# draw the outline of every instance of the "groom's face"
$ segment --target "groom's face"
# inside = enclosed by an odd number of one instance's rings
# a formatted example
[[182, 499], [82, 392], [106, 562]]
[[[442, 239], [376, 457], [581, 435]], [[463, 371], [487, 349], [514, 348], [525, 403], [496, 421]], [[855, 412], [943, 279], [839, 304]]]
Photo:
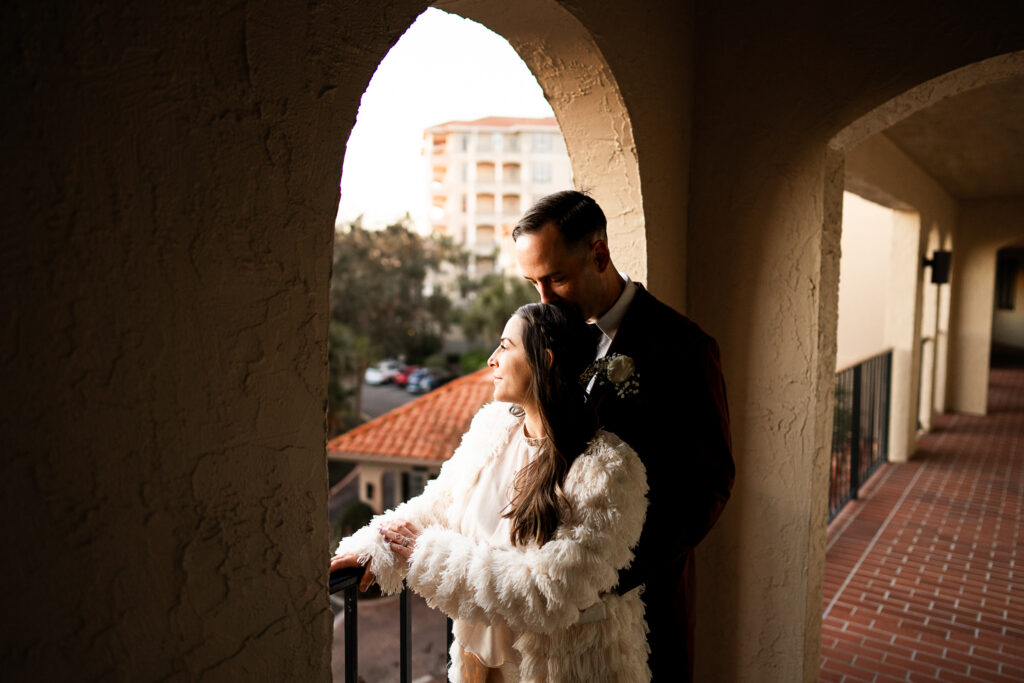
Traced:
[[571, 247], [566, 245], [555, 224], [549, 223], [536, 232], [520, 234], [515, 244], [517, 262], [523, 275], [537, 290], [543, 303], [565, 301], [576, 305], [588, 320], [596, 320], [599, 316], [600, 272], [594, 244], [584, 244]]

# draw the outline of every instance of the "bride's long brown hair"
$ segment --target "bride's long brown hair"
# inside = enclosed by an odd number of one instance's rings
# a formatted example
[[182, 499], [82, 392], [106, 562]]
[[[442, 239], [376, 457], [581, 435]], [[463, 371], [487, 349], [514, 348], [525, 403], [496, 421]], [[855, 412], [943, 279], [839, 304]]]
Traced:
[[[569, 512], [562, 486], [570, 467], [591, 441], [598, 427], [598, 420], [580, 378], [596, 354], [596, 337], [576, 307], [560, 302], [548, 304], [527, 304], [513, 314], [524, 320], [523, 345], [531, 372], [529, 398], [538, 409], [541, 423], [548, 440], [534, 460], [517, 472], [514, 482], [514, 496], [510, 506], [503, 516], [512, 520], [511, 539], [514, 544], [526, 544], [533, 540], [540, 546], [552, 538], [563, 515]], [[513, 413], [522, 416], [522, 408], [514, 405]]]

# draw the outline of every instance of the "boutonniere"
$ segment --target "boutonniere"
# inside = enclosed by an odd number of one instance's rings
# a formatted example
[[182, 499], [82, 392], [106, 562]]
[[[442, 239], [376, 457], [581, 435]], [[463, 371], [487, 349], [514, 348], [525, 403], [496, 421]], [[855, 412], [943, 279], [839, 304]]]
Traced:
[[594, 378], [594, 388], [604, 385], [611, 385], [619, 398], [633, 397], [639, 395], [639, 376], [633, 358], [620, 354], [612, 354], [596, 360], [585, 370], [580, 379], [582, 385], [587, 386]]

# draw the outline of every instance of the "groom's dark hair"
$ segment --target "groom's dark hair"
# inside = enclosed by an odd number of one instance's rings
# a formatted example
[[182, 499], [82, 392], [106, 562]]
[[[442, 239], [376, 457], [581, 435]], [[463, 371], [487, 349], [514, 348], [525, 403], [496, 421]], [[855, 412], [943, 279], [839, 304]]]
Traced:
[[607, 225], [605, 215], [595, 200], [584, 192], [572, 190], [553, 193], [541, 198], [522, 217], [512, 232], [514, 242], [522, 234], [536, 233], [549, 223], [555, 224], [566, 245], [571, 248], [583, 244], [587, 246], [597, 238], [607, 241]]

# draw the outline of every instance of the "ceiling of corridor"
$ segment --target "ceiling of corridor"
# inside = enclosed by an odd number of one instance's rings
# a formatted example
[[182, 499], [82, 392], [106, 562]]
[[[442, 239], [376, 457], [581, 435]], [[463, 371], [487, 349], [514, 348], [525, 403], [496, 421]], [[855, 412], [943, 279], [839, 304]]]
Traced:
[[906, 118], [885, 131], [885, 135], [913, 159], [952, 195], [960, 199], [971, 199], [1024, 196], [1024, 78], [982, 87], [939, 102]]

